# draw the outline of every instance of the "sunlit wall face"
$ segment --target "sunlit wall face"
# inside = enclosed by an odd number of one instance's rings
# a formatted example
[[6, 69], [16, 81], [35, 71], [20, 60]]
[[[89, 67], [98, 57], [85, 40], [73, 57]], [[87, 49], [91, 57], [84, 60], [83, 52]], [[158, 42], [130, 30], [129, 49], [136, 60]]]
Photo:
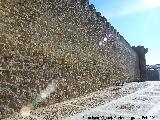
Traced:
[[31, 109], [30, 108], [30, 107], [25, 106], [21, 108], [23, 109], [20, 110], [21, 115], [24, 117], [30, 116]]
[[98, 11], [102, 13], [107, 19], [120, 33], [130, 44], [132, 46], [136, 46], [141, 45], [146, 47], [144, 48], [148, 48], [148, 52], [146, 55], [146, 62], [148, 65], [152, 65], [160, 63], [160, 57], [159, 53], [160, 49], [159, 45], [160, 43], [160, 39], [159, 30], [160, 26], [159, 22], [160, 18], [160, 0], [127, 0], [123, 1], [115, 0], [100, 0], [102, 1], [96, 0], [90, 0], [90, 3], [94, 4], [97, 10]]

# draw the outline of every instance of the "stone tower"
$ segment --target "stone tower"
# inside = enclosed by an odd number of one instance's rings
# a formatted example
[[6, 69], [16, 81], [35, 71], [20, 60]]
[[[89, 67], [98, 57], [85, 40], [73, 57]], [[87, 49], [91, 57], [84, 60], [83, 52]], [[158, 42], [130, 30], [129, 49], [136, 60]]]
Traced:
[[146, 66], [146, 62], [145, 55], [148, 51], [148, 48], [144, 48], [144, 46], [136, 46], [138, 47], [133, 46], [132, 48], [134, 49], [137, 54], [139, 59], [139, 63], [140, 77], [140, 82], [142, 82], [146, 80], [147, 80], [147, 75]]

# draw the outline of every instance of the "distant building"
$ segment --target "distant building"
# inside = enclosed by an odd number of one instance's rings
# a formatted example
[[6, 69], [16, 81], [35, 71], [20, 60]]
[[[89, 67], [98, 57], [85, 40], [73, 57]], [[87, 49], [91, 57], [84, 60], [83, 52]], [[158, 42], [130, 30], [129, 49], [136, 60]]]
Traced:
[[159, 81], [160, 79], [160, 68], [158, 68], [159, 76]]
[[160, 80], [160, 64], [155, 64], [157, 65], [148, 65], [146, 66], [147, 70], [147, 74], [148, 80], [155, 81]]

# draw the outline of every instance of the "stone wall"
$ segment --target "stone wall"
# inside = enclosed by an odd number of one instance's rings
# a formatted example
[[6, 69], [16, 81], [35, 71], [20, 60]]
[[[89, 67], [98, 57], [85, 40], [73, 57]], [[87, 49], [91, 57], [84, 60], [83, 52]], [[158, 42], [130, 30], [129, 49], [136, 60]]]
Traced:
[[147, 79], [150, 81], [156, 81], [160, 80], [160, 65], [158, 64], [154, 65], [146, 65], [147, 70], [146, 74], [147, 72]]
[[147, 80], [147, 75], [146, 62], [145, 55], [148, 51], [148, 48], [144, 48], [144, 46], [138, 46], [136, 47], [134, 46], [132, 47], [137, 54], [138, 56], [139, 62], [137, 63], [139, 63], [140, 77], [140, 82], [143, 82]]
[[156, 69], [149, 70], [151, 69], [147, 70], [147, 77], [149, 81], [158, 81], [159, 79], [159, 71]]
[[124, 80], [127, 82], [131, 82], [139, 79], [138, 56], [124, 39], [114, 28], [111, 24], [107, 22], [106, 18], [101, 16], [101, 14], [95, 10], [94, 5], [89, 5], [88, 0], [77, 0], [75, 3], [74, 0], [1, 0], [0, 3], [0, 82], [1, 80], [0, 89], [0, 112], [3, 117], [15, 111], [19, 111], [20, 108], [35, 99], [38, 94], [40, 94], [41, 90], [45, 89], [49, 82], [56, 81], [57, 85], [56, 92], [51, 93], [50, 97], [40, 106], [45, 106], [45, 104], [51, 104], [79, 96], [114, 85], [116, 80]]

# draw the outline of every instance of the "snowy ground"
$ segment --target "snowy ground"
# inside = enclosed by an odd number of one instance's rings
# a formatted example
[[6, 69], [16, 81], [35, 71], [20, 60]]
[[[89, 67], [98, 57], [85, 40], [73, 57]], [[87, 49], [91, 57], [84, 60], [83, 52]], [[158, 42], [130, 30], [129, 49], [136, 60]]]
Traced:
[[[140, 120], [144, 117], [145, 119], [146, 117], [150, 120], [160, 120], [160, 82], [154, 82], [156, 81], [152, 82], [146, 82], [138, 83], [136, 82], [124, 84], [124, 86], [120, 87], [111, 87], [107, 89], [95, 92], [82, 97], [70, 100], [52, 105], [32, 111], [29, 117], [26, 117], [25, 120], [30, 120], [34, 118], [34, 120], [90, 120], [88, 119], [95, 120]], [[24, 119], [21, 115], [20, 113], [16, 113], [6, 120], [22, 120]]]
[[[99, 117], [99, 120], [104, 120], [104, 118], [107, 120], [121, 120], [119, 119], [128, 120], [140, 120], [146, 118], [150, 120], [160, 120], [160, 82], [150, 82], [151, 84], [150, 86], [144, 89], [138, 91], [134, 93], [128, 95], [124, 97], [118, 99], [97, 107], [93, 108], [89, 110], [86, 110], [73, 116], [65, 118], [64, 120], [87, 120], [91, 118], [92, 119], [95, 117]], [[110, 118], [112, 117], [113, 119]]]

